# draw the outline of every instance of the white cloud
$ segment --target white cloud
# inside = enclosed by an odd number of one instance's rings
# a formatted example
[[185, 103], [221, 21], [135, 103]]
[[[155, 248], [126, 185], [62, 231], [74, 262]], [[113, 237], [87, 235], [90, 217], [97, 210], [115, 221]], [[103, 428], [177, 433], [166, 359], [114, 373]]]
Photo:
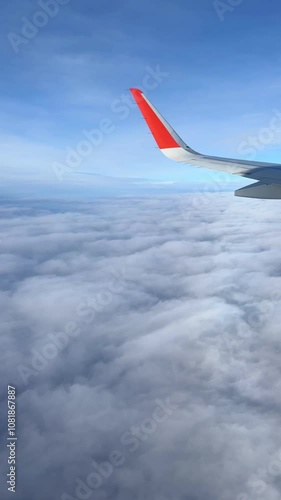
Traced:
[[[21, 453], [18, 459], [21, 476], [18, 498], [32, 500], [38, 497], [39, 487], [42, 500], [61, 497], [64, 492], [76, 497], [77, 477], [84, 481], [93, 470], [92, 462], [103, 463], [114, 449], [121, 451], [126, 461], [88, 498], [185, 498], [236, 499], [239, 493], [245, 493], [244, 499], [257, 497], [257, 479], [250, 478], [252, 474], [260, 474], [266, 499], [277, 500], [280, 494], [280, 476], [270, 473], [272, 462], [281, 447], [279, 436], [280, 418], [280, 286], [278, 202], [259, 202], [235, 199], [230, 195], [215, 196], [198, 210], [193, 206], [191, 195], [185, 197], [119, 199], [77, 204], [65, 203], [31, 205], [26, 202], [1, 207], [2, 253], [1, 275], [2, 289], [1, 312], [0, 373], [3, 389], [6, 382], [18, 386], [18, 430]], [[134, 438], [138, 448], [132, 453], [132, 426], [149, 425], [158, 400], [168, 399], [176, 406], [151, 434], [142, 431], [142, 439]], [[76, 325], [76, 336], [60, 335], [71, 321]], [[34, 371], [26, 378], [22, 378], [22, 365]], [[55, 336], [62, 345], [48, 352]], [[124, 433], [129, 433], [131, 442], [124, 445]], [[52, 359], [43, 358], [47, 352], [56, 354]], [[5, 451], [2, 447], [2, 463], [5, 463]]]

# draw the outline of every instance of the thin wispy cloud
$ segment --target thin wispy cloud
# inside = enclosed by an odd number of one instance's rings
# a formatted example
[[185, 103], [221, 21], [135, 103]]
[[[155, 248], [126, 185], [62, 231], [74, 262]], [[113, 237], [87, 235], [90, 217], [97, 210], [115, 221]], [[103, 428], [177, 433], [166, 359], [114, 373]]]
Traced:
[[[63, 151], [79, 142], [83, 129], [97, 129], [101, 120], [106, 118], [115, 122], [116, 130], [101, 147], [101, 152], [93, 151], [85, 166], [92, 172], [127, 177], [132, 167], [136, 176], [168, 177], [172, 181], [178, 179], [176, 167], [158, 155], [137, 113], [131, 112], [127, 120], [118, 120], [121, 115], [112, 111], [112, 103], [125, 95], [129, 86], [141, 86], [148, 65], [154, 68], [158, 65], [169, 75], [154, 94], [153, 101], [194, 148], [211, 154], [242, 155], [238, 145], [244, 137], [267, 125], [270, 114], [280, 107], [280, 86], [278, 41], [279, 27], [275, 13], [276, 1], [269, 10], [264, 3], [258, 6], [252, 2], [242, 2], [220, 23], [212, 2], [205, 1], [173, 2], [167, 1], [138, 5], [134, 2], [116, 3], [109, 1], [97, 7], [87, 2], [78, 5], [72, 1], [60, 6], [59, 12], [15, 55], [6, 34], [10, 32], [20, 33], [24, 17], [30, 20], [39, 7], [37, 2], [17, 2], [6, 6], [0, 28], [3, 40], [2, 63], [5, 68], [0, 85], [1, 96], [2, 137], [15, 135], [18, 140], [30, 141]], [[279, 138], [273, 147], [268, 143], [266, 150], [260, 152], [260, 159], [278, 161]], [[204, 181], [205, 172], [192, 169], [190, 181]], [[42, 157], [35, 150], [30, 160], [45, 168]], [[265, 35], [264, 15], [270, 20], [270, 37]], [[25, 163], [18, 158], [13, 167], [25, 170]], [[120, 158], [117, 166], [114, 162], [117, 150]], [[33, 173], [40, 181], [41, 169], [37, 173], [35, 168]], [[181, 178], [190, 179], [188, 170]], [[143, 151], [149, 152], [144, 161]], [[52, 161], [61, 161], [59, 156]]]

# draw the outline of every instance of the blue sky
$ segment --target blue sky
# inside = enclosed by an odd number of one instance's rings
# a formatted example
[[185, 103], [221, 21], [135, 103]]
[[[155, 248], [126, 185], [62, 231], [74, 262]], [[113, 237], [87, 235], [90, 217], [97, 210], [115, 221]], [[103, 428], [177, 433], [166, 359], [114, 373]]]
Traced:
[[[191, 147], [206, 153], [249, 158], [249, 151], [245, 145], [251, 136], [259, 137], [262, 129], [270, 127], [271, 120], [281, 108], [280, 2], [273, 0], [269, 4], [265, 1], [245, 0], [234, 8], [227, 7], [221, 19], [212, 0], [156, 0], [152, 2], [118, 1], [108, 0], [98, 4], [88, 1], [70, 0], [57, 8], [46, 1], [16, 1], [5, 4], [1, 18], [1, 63], [2, 71], [0, 84], [1, 106], [1, 170], [4, 183], [9, 184], [9, 192], [37, 187], [38, 191], [61, 190], [72, 192], [84, 186], [96, 186], [98, 191], [104, 185], [130, 185], [132, 178], [140, 185], [147, 179], [165, 186], [172, 182], [187, 186], [207, 185], [217, 178], [215, 173], [179, 165], [164, 158], [156, 148], [137, 110], [129, 102], [121, 112], [119, 100], [128, 99], [128, 87], [142, 87], [146, 75], [159, 70], [163, 76], [157, 81], [150, 78], [150, 86], [156, 87], [146, 93]], [[64, 163], [67, 148], [75, 149], [84, 138], [83, 131], [99, 130], [105, 120], [106, 126], [100, 142], [76, 168], [65, 170], [59, 182], [53, 164]], [[281, 157], [281, 121], [280, 117], [280, 133], [275, 133], [267, 143], [259, 141], [255, 153], [256, 159], [279, 162]], [[46, 24], [26, 41], [12, 42], [34, 18], [43, 21], [39, 14], [43, 4], [55, 9], [55, 16], [45, 14]], [[235, 184], [242, 185], [244, 181], [234, 177]]]

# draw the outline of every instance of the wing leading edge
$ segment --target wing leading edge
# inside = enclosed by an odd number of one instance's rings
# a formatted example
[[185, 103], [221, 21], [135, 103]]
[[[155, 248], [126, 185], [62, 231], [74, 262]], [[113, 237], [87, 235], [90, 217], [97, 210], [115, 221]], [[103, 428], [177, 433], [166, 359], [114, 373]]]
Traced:
[[148, 99], [140, 89], [131, 88], [131, 92], [159, 148], [166, 157], [179, 162], [242, 176], [247, 178], [257, 180], [258, 182], [234, 192], [236, 196], [255, 198], [272, 199], [281, 199], [281, 165], [262, 162], [254, 162], [245, 160], [233, 159], [204, 155], [190, 148], [180, 137]]

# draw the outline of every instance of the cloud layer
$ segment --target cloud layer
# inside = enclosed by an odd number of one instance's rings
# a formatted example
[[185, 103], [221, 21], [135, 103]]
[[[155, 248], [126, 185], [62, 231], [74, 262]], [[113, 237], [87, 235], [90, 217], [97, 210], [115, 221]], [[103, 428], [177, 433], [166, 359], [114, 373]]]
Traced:
[[[281, 287], [280, 264], [280, 223], [277, 202], [259, 202], [234, 199], [231, 194], [195, 196], [180, 196], [113, 200], [106, 199], [93, 203], [1, 204], [1, 335], [0, 339], [1, 415], [5, 419], [6, 383], [17, 387], [18, 457], [18, 497], [22, 500], [79, 499], [183, 499], [246, 500], [262, 494], [269, 500], [278, 500], [281, 490], [280, 417], [281, 407], [280, 358]], [[1, 447], [1, 464], [7, 463], [5, 435]], [[5, 478], [0, 489], [5, 491]]]

